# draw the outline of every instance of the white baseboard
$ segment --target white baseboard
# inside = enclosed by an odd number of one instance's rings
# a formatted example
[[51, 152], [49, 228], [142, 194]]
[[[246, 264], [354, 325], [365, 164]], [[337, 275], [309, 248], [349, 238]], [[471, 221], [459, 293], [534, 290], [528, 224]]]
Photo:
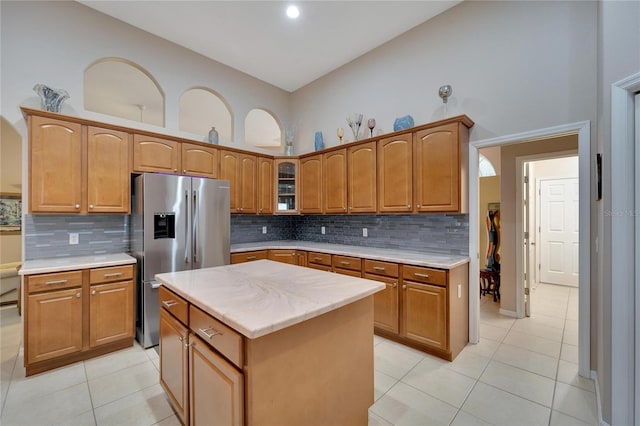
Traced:
[[591, 379], [594, 380], [595, 386], [596, 398], [597, 408], [598, 420], [598, 424], [601, 426], [609, 426], [609, 424], [604, 421], [602, 417], [602, 411], [600, 393], [599, 383], [598, 380], [597, 373], [595, 370], [591, 370]]
[[500, 308], [499, 312], [501, 315], [510, 316], [508, 317], [518, 318], [517, 313], [514, 311], [506, 310], [502, 308]]

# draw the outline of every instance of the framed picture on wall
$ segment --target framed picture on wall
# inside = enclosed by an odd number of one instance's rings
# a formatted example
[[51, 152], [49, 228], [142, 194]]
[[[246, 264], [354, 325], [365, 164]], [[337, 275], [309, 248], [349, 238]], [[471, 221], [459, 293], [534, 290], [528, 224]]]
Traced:
[[0, 193], [0, 235], [19, 235], [21, 232], [21, 215], [22, 211], [21, 202], [22, 197], [20, 193]]

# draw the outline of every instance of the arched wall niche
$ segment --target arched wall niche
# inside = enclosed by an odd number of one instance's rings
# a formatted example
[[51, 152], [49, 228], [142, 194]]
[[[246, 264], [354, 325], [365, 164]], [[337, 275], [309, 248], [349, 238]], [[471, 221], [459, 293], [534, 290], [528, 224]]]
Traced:
[[282, 151], [282, 127], [276, 115], [267, 109], [259, 108], [254, 108], [248, 112], [245, 118], [245, 145], [254, 146], [271, 150]]
[[101, 58], [88, 66], [84, 73], [84, 109], [91, 111], [163, 127], [165, 122], [165, 97], [161, 87], [151, 73], [132, 61], [122, 58]]
[[184, 92], [180, 98], [179, 105], [179, 124], [180, 130], [205, 137], [206, 138], [211, 128], [215, 127], [218, 132], [220, 141], [227, 141], [231, 142], [234, 140], [233, 127], [233, 113], [226, 99], [218, 93], [210, 88], [198, 86], [189, 89]]

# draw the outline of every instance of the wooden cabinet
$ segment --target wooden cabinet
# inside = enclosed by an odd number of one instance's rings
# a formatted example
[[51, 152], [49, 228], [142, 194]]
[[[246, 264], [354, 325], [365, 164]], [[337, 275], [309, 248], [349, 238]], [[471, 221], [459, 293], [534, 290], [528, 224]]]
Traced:
[[134, 298], [133, 269], [129, 266], [112, 268], [98, 268], [90, 271], [90, 297], [89, 310], [90, 314], [89, 329], [89, 347], [95, 347], [124, 339], [134, 339]]
[[189, 412], [188, 355], [189, 335], [187, 327], [175, 318], [165, 309], [160, 309], [159, 347], [160, 367], [160, 383], [168, 396], [182, 424], [189, 425]]
[[219, 425], [240, 426], [244, 424], [244, 378], [242, 373], [237, 370], [225, 359], [211, 348], [201, 339], [192, 335], [190, 343], [189, 357], [190, 425]]
[[263, 259], [268, 259], [268, 250], [261, 250], [257, 251], [246, 252], [236, 253], [231, 253], [231, 264], [243, 263], [246, 262]]
[[257, 160], [258, 173], [257, 206], [259, 214], [273, 214], [274, 198], [274, 160], [266, 157], [258, 157]]
[[361, 267], [362, 269], [362, 259], [355, 257], [339, 255], [332, 255], [332, 262], [333, 272], [356, 277], [362, 277]]
[[347, 154], [348, 188], [347, 192], [348, 196], [348, 209], [350, 213], [375, 213], [377, 210], [377, 143], [373, 141], [349, 147]]
[[417, 212], [455, 212], [460, 211], [461, 201], [461, 194], [460, 151], [461, 147], [458, 122], [446, 125], [422, 130], [415, 133], [414, 150], [416, 176], [415, 183], [415, 204]]
[[179, 142], [145, 135], [135, 134], [133, 144], [133, 171], [138, 172], [150, 172], [179, 173], [181, 161], [181, 147]]
[[330, 254], [318, 252], [307, 252], [307, 267], [332, 272], [332, 255]]
[[25, 368], [27, 376], [120, 349], [132, 345], [134, 336], [133, 275], [133, 265], [118, 266], [25, 276], [26, 305], [24, 311]]
[[231, 213], [257, 213], [257, 160], [256, 156], [232, 151], [222, 150], [220, 153], [220, 178], [230, 182], [230, 199]]
[[374, 294], [374, 328], [381, 329], [396, 334], [399, 332], [399, 325], [400, 321], [399, 314], [399, 299], [398, 295], [399, 287], [398, 285], [399, 279], [398, 273], [399, 269], [399, 265], [394, 263], [377, 261], [366, 259], [364, 262], [364, 278], [382, 282], [386, 285], [384, 290]]
[[323, 166], [323, 212], [326, 213], [347, 213], [347, 149], [341, 149], [323, 154], [322, 164]]
[[300, 160], [300, 209], [301, 213], [322, 213], [322, 185], [323, 179], [322, 158], [322, 154], [318, 154], [310, 157], [306, 157]]
[[410, 132], [379, 140], [377, 148], [378, 176], [378, 211], [382, 213], [388, 212], [403, 213], [412, 213], [413, 193], [413, 177], [412, 134]]
[[275, 190], [277, 195], [275, 213], [298, 213], [298, 174], [299, 164], [298, 160], [290, 159], [277, 159], [274, 164], [276, 173]]
[[129, 137], [127, 133], [44, 117], [32, 116], [30, 120], [30, 165], [29, 169], [30, 197], [30, 213], [128, 213], [130, 208]]
[[219, 161], [218, 157], [219, 153], [217, 148], [182, 142], [181, 145], [181, 155], [182, 173], [188, 175], [205, 177], [210, 178], [218, 178], [219, 174]]
[[296, 265], [298, 264], [298, 259], [296, 250], [282, 249], [273, 249], [269, 251], [268, 256], [269, 260]]
[[130, 184], [129, 147], [129, 133], [89, 126], [87, 130], [87, 208], [89, 213], [129, 213], [131, 200]]
[[427, 284], [422, 284], [407, 280], [403, 280], [403, 322], [402, 335], [417, 342], [442, 350], [447, 350], [447, 315], [446, 288]]

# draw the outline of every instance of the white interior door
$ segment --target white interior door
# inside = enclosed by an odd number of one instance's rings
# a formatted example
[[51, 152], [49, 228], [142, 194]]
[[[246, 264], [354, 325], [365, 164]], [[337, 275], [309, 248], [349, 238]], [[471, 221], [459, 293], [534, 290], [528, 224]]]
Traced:
[[545, 283], [566, 285], [578, 287], [579, 250], [579, 234], [578, 215], [579, 187], [578, 178], [565, 178], [563, 179], [545, 179], [540, 181], [540, 281]]

